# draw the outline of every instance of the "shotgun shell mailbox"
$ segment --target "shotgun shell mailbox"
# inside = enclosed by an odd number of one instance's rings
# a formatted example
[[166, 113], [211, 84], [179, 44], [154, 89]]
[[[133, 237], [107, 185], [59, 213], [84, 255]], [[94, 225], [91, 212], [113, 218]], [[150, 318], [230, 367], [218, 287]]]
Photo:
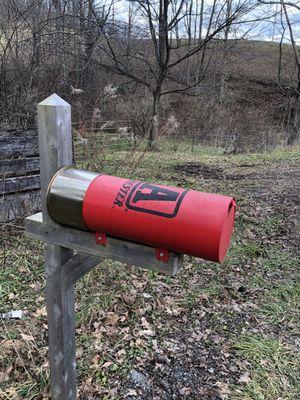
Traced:
[[96, 233], [96, 242], [105, 245], [106, 235], [112, 236], [152, 246], [157, 248], [157, 257], [163, 259], [168, 255], [168, 250], [222, 263], [225, 258], [233, 228], [236, 204], [233, 198], [219, 195], [153, 184], [84, 171], [70, 167], [59, 170], [53, 177], [48, 189], [47, 198], [48, 211], [52, 219], [58, 223], [79, 229], [92, 231]]

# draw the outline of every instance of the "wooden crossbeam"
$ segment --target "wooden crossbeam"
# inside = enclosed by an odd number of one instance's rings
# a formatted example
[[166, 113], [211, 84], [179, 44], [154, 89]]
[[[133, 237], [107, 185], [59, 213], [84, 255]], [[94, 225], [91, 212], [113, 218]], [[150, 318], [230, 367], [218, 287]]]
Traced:
[[95, 234], [90, 232], [86, 232], [63, 226], [56, 224], [50, 224], [42, 222], [42, 213], [38, 213], [25, 219], [26, 236], [40, 240], [50, 244], [57, 245], [77, 251], [104, 258], [108, 258], [123, 262], [143, 268], [150, 269], [169, 275], [173, 275], [177, 273], [182, 266], [183, 259], [183, 255], [170, 252], [168, 261], [167, 262], [156, 259], [156, 249], [152, 247], [130, 242], [112, 237], [107, 237], [106, 245], [97, 244], [95, 238]]
[[99, 264], [103, 261], [103, 258], [97, 256], [91, 255], [84, 253], [77, 253], [70, 258], [62, 267], [63, 290], [73, 285], [84, 275], [90, 271]]

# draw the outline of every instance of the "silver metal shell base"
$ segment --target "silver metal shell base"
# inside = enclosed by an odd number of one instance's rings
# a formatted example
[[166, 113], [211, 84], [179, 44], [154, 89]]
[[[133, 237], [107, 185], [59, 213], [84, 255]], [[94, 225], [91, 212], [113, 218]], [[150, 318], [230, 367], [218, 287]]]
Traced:
[[70, 226], [79, 229], [88, 230], [88, 229], [84, 222], [82, 215], [82, 206], [86, 191], [93, 180], [101, 174], [81, 170], [70, 167], [64, 167], [55, 174], [50, 182], [47, 192], [47, 203], [48, 213], [54, 221], [60, 224]]

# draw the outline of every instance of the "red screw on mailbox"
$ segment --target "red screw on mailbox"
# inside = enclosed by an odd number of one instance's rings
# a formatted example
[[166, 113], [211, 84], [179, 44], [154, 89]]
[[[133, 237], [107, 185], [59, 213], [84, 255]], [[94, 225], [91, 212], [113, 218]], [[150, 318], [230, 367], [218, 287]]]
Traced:
[[158, 185], [79, 170], [70, 167], [60, 169], [54, 176], [49, 185], [47, 196], [48, 211], [53, 220], [61, 224], [75, 228], [97, 232], [97, 242], [102, 243], [102, 232], [107, 235], [155, 247], [160, 249], [159, 258], [163, 260], [167, 255], [162, 249], [194, 256], [221, 263], [225, 258], [233, 228], [236, 204], [232, 197]]

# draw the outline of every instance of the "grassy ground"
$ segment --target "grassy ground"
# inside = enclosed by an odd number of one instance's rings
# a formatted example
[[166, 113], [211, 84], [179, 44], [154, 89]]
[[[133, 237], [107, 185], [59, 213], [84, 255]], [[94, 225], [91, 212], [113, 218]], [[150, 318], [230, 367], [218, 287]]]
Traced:
[[[300, 399], [299, 352], [299, 302], [300, 298], [299, 271], [299, 235], [297, 238], [297, 200], [299, 205], [300, 148], [278, 150], [268, 153], [224, 157], [215, 149], [194, 149], [193, 153], [181, 146], [176, 151], [165, 144], [162, 151], [139, 156], [131, 169], [127, 168], [125, 161], [131, 154], [123, 152], [110, 155], [101, 166], [108, 172], [169, 184], [232, 195], [237, 199], [238, 209], [235, 231], [230, 251], [224, 264], [220, 265], [186, 257], [184, 269], [175, 277], [170, 278], [111, 261], [105, 261], [78, 283], [76, 293], [77, 325], [78, 387], [80, 399], [132, 399], [149, 400], [188, 399], [285, 400]], [[0, 313], [15, 309], [24, 310], [23, 320], [0, 320], [0, 399], [48, 399], [49, 366], [47, 356], [47, 327], [45, 307], [42, 246], [37, 242], [27, 240], [22, 233], [22, 226], [8, 225], [2, 228], [1, 242], [0, 295]]]

